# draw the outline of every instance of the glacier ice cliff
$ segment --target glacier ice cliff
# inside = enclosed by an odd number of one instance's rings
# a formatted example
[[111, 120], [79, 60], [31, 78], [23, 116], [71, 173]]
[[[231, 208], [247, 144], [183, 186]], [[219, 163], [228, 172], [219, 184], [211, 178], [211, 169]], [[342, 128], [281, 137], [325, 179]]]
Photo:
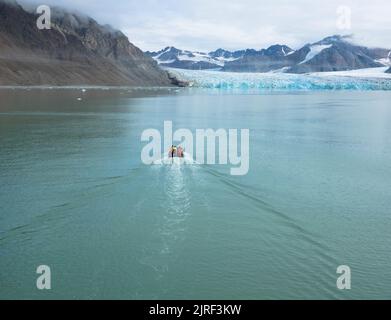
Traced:
[[204, 88], [223, 89], [240, 89], [244, 90], [248, 89], [271, 90], [391, 90], [391, 75], [384, 73], [386, 68], [372, 68], [352, 71], [303, 74], [271, 73], [245, 73], [223, 72], [217, 71], [169, 69], [169, 72], [173, 74], [181, 80], [190, 82], [192, 86]]

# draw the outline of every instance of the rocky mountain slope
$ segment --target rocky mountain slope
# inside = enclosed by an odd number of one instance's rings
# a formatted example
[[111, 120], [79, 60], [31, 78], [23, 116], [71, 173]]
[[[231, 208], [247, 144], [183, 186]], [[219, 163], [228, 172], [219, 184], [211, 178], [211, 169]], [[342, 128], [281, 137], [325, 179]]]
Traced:
[[50, 30], [39, 30], [36, 25], [38, 15], [23, 8], [14, 1], [7, 0], [0, 0], [0, 85], [115, 85], [138, 86], [161, 86], [170, 85], [171, 81], [165, 71], [161, 70], [153, 60], [132, 44], [128, 40], [124, 34], [109, 27], [100, 25], [91, 18], [57, 8], [52, 8], [52, 26]]

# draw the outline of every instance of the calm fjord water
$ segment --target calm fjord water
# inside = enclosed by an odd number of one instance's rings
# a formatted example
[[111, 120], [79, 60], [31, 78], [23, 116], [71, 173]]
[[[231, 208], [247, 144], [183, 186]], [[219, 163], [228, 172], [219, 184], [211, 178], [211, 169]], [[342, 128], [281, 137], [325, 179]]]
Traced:
[[[314, 91], [310, 92], [270, 92], [258, 93], [186, 89], [132, 90], [43, 90], [0, 90], [0, 298], [38, 298], [215, 299], [328, 299], [391, 299], [391, 92]], [[172, 120], [175, 128], [227, 128], [250, 128], [250, 170], [247, 176], [235, 177], [229, 175], [229, 166], [144, 166], [140, 160], [142, 130], [149, 128], [163, 129], [163, 120]], [[43, 264], [50, 266], [52, 273], [52, 290], [43, 292], [36, 289], [36, 267]], [[352, 291], [339, 291], [336, 287], [338, 265], [349, 265], [352, 270]]]

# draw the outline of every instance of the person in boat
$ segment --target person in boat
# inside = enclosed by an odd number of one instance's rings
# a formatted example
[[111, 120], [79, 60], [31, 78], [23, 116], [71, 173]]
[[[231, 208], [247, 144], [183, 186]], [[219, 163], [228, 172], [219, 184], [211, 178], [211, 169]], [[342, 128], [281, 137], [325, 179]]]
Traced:
[[177, 157], [182, 158], [184, 157], [184, 150], [180, 145], [177, 149]]
[[176, 157], [177, 151], [177, 147], [173, 145], [172, 146], [170, 149], [169, 153], [169, 157], [174, 158], [175, 155]]

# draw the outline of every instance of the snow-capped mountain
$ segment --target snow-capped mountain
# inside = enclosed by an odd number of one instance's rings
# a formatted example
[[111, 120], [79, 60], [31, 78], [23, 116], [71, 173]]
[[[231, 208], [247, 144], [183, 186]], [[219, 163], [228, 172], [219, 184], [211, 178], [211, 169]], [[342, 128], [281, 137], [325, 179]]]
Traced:
[[292, 58], [295, 52], [294, 50], [285, 45], [274, 45], [266, 49], [259, 50], [259, 51], [250, 49], [246, 50], [242, 57], [231, 62], [227, 62], [224, 66], [223, 71], [244, 72], [268, 72], [274, 70], [278, 70], [294, 64], [294, 60]]
[[[298, 58], [300, 62], [286, 70], [286, 72], [293, 73], [323, 72], [332, 71], [342, 71], [359, 69], [380, 67], [384, 66], [387, 59], [390, 53], [390, 49], [369, 48], [357, 45], [351, 42], [349, 37], [337, 36], [332, 36], [315, 43], [307, 45], [300, 49], [301, 53]], [[303, 56], [305, 52], [305, 59], [301, 60]], [[296, 59], [295, 55], [292, 56]]]
[[350, 37], [335, 35], [314, 43], [308, 44], [297, 50], [294, 50], [285, 45], [274, 45], [266, 49], [257, 50], [253, 49], [234, 51], [233, 52], [222, 49], [207, 53], [180, 50], [173, 47], [168, 47], [158, 52], [147, 52], [147, 54], [156, 60], [161, 66], [184, 69], [202, 70], [205, 69], [215, 69], [223, 71], [238, 72], [275, 72], [298, 73], [341, 71], [387, 66], [391, 66], [390, 58], [391, 56], [391, 49], [369, 48], [352, 43]]
[[[226, 65], [230, 65], [231, 69], [235, 65], [235, 61], [240, 61], [241, 68], [243, 68], [243, 61], [246, 59], [258, 59], [262, 57], [266, 58], [269, 62], [268, 65], [273, 66], [272, 61], [278, 61], [294, 52], [292, 49], [284, 45], [275, 45], [265, 49], [259, 50], [251, 49], [232, 51], [225, 50], [221, 48], [208, 53], [184, 50], [181, 50], [174, 47], [167, 47], [164, 49], [157, 52], [147, 52], [145, 53], [157, 61], [159, 65], [166, 67], [185, 69], [201, 70], [206, 69], [213, 69], [224, 70]], [[253, 72], [262, 70], [258, 68], [253, 69], [247, 71]], [[245, 70], [237, 70], [241, 72]]]
[[333, 71], [342, 71], [385, 66], [389, 61], [390, 49], [373, 49], [356, 45], [350, 42], [350, 38], [337, 35], [326, 38], [318, 42], [312, 44], [308, 44], [296, 51], [291, 51], [287, 54], [273, 55], [269, 56], [265, 54], [248, 56], [246, 55], [232, 63], [227, 63], [224, 67], [224, 71], [249, 72], [268, 72], [277, 70], [289, 73], [303, 73]]
[[147, 52], [145, 53], [158, 62], [159, 65], [167, 67], [186, 69], [221, 69], [225, 64], [227, 62], [233, 61], [243, 56], [244, 51], [231, 52], [221, 49], [208, 53], [183, 50], [178, 49], [174, 47], [167, 47], [159, 52]]
[[245, 52], [245, 50], [235, 51], [228, 51], [221, 48], [209, 53], [209, 57], [210, 56], [216, 59], [226, 61], [232, 61], [242, 57]]

